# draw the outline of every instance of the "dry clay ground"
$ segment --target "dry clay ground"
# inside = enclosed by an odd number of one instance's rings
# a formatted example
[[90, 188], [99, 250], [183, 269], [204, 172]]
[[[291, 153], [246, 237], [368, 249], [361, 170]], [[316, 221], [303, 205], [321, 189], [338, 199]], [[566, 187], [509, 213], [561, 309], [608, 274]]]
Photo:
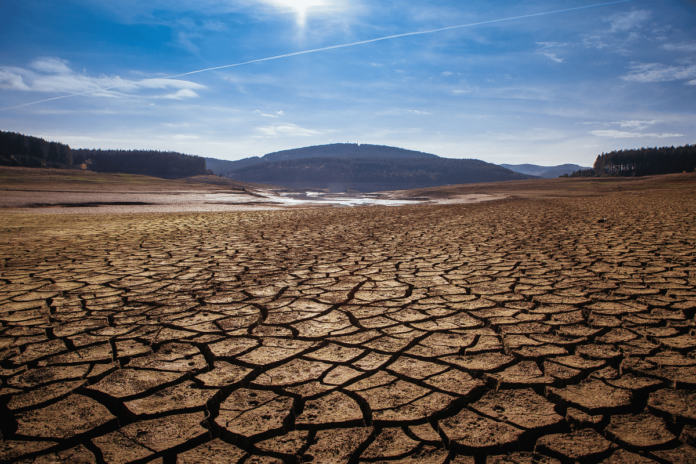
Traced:
[[235, 213], [135, 215], [28, 215], [0, 212], [0, 460], [25, 463], [194, 463], [365, 462], [418, 463], [695, 462], [696, 442], [696, 177], [679, 177], [622, 183], [602, 191], [582, 181], [554, 187], [556, 193], [467, 205], [316, 209]]

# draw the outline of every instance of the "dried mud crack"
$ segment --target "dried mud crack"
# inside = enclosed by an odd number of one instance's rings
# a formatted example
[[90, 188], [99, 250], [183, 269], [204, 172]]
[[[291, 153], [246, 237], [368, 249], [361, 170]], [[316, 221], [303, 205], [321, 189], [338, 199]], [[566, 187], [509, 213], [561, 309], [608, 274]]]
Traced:
[[27, 463], [360, 463], [530, 463], [535, 462], [678, 463], [696, 460], [696, 197], [694, 187], [576, 198], [505, 200], [485, 204], [193, 214], [66, 216], [4, 214], [0, 243], [0, 461]]

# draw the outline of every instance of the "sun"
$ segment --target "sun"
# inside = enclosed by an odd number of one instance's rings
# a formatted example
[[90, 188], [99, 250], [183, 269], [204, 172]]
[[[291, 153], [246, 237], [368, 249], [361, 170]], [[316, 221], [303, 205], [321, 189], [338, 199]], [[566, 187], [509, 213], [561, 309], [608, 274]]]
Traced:
[[321, 6], [326, 2], [323, 0], [275, 0], [278, 4], [295, 9], [297, 12], [298, 19], [298, 23], [300, 26], [304, 26], [306, 16], [306, 12], [308, 8], [316, 6]]

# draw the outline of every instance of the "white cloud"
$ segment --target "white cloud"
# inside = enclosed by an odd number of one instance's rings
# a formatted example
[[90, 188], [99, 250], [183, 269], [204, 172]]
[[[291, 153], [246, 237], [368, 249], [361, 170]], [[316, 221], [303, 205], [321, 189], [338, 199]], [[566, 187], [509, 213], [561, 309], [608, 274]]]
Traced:
[[204, 89], [206, 86], [193, 82], [189, 81], [170, 79], [154, 78], [152, 79], [147, 79], [135, 82], [134, 85], [141, 88], [156, 89], [174, 88], [181, 89]]
[[559, 58], [553, 53], [540, 53], [544, 56], [545, 56], [558, 63], [562, 63], [564, 60], [560, 58]]
[[177, 34], [177, 43], [180, 47], [189, 52], [193, 54], [198, 54], [199, 48], [191, 39], [199, 36], [197, 34], [193, 34], [179, 31]]
[[256, 130], [262, 133], [265, 138], [275, 138], [281, 136], [300, 136], [305, 137], [319, 134], [320, 132], [308, 129], [292, 124], [282, 125], [261, 127], [257, 127]]
[[628, 13], [622, 13], [611, 16], [610, 19], [612, 27], [610, 31], [615, 32], [627, 31], [638, 27], [647, 20], [651, 18], [651, 12], [646, 10], [635, 10]]
[[240, 93], [247, 94], [247, 87], [252, 86], [266, 85], [275, 86], [282, 85], [283, 81], [276, 76], [264, 74], [224, 74], [222, 79], [235, 85]]
[[56, 74], [64, 74], [73, 72], [68, 66], [68, 62], [69, 61], [54, 57], [41, 57], [43, 58], [38, 58], [32, 62], [29, 66], [37, 71], [45, 73]]
[[270, 114], [264, 113], [259, 110], [255, 110], [254, 113], [265, 117], [276, 118], [281, 117], [279, 116], [284, 116], [284, 112], [282, 110], [280, 111], [276, 111], [275, 114]]
[[160, 98], [179, 100], [190, 98], [195, 98], [199, 96], [195, 91], [188, 89], [181, 89], [174, 93], [165, 95]]
[[650, 133], [630, 132], [614, 130], [596, 130], [589, 133], [599, 137], [615, 138], [619, 139], [630, 138], [634, 138], [647, 137], [658, 138], [681, 137], [685, 134], [676, 134], [664, 133], [660, 134], [654, 133]]
[[419, 115], [430, 115], [433, 113], [429, 112], [416, 110], [405, 110], [409, 113]]
[[469, 93], [472, 91], [469, 89], [454, 89], [452, 92], [455, 94], [462, 94]]
[[625, 121], [619, 121], [616, 123], [625, 128], [630, 128], [638, 130], [642, 130], [650, 126], [658, 123], [660, 121], [652, 120], [648, 121], [644, 120], [629, 120]]
[[686, 83], [688, 85], [696, 85], [696, 80], [692, 80]]
[[598, 35], [583, 37], [583, 43], [587, 48], [591, 48], [602, 49], [610, 46], [603, 42], [602, 37]]
[[0, 69], [0, 88], [8, 89], [21, 90], [31, 90], [30, 87], [25, 84], [21, 75], [11, 72], [7, 70]]
[[205, 89], [206, 86], [185, 80], [156, 78], [137, 81], [122, 78], [118, 76], [107, 76], [103, 75], [96, 77], [90, 76], [72, 71], [67, 65], [65, 60], [54, 58], [40, 58], [29, 64], [32, 68], [42, 72], [16, 67], [0, 67], [0, 87], [13, 90], [42, 92], [47, 93], [80, 94], [105, 97], [119, 97], [130, 96], [129, 92], [134, 92], [141, 90], [173, 89], [178, 92], [153, 98], [181, 99], [199, 97], [194, 90]]
[[678, 44], [670, 44], [672, 43], [665, 44], [661, 47], [670, 51], [679, 51], [696, 52], [696, 43], [687, 43], [683, 42]]
[[450, 76], [454, 74], [450, 71], [444, 71], [442, 74], [442, 76]]
[[537, 42], [538, 47], [537, 53], [538, 53], [558, 63], [562, 63], [564, 60], [558, 57], [554, 51], [559, 48], [568, 45], [564, 43], [552, 42]]
[[630, 66], [630, 70], [628, 74], [620, 77], [625, 81], [646, 83], [671, 81], [696, 78], [696, 64], [692, 64], [687, 66], [669, 66], [659, 63], [635, 63]]

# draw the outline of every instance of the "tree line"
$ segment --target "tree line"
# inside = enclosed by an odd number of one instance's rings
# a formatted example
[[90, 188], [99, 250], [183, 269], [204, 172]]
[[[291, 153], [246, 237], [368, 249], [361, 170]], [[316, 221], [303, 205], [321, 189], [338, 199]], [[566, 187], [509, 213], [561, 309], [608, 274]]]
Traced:
[[0, 165], [11, 166], [42, 167], [59, 167], [73, 164], [73, 156], [71, 148], [67, 145], [55, 142], [50, 142], [40, 138], [25, 135], [13, 132], [0, 131]]
[[602, 154], [597, 157], [592, 169], [579, 170], [572, 173], [569, 177], [618, 176], [641, 176], [688, 172], [696, 171], [696, 145], [688, 145], [677, 147], [661, 147], [620, 150]]
[[11, 166], [60, 168], [78, 166], [97, 172], [122, 173], [146, 175], [159, 177], [174, 178], [209, 174], [205, 158], [173, 152], [166, 152], [150, 150], [105, 150], [71, 149], [68, 145], [56, 142], [49, 142], [43, 139], [13, 132], [0, 131], [0, 165]]
[[72, 151], [75, 164], [86, 164], [90, 170], [98, 172], [137, 174], [169, 178], [174, 178], [208, 174], [205, 157], [187, 155], [175, 152], [166, 152], [151, 150], [125, 150], [77, 149]]

